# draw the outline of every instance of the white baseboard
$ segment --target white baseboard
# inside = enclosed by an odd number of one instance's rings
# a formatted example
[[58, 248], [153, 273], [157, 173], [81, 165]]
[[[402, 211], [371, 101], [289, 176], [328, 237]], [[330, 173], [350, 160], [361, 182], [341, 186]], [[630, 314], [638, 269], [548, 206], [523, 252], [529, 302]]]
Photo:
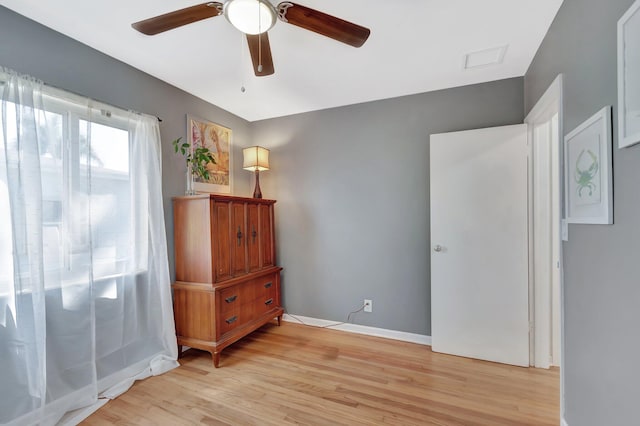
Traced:
[[561, 426], [568, 426], [568, 424], [564, 418], [562, 418], [561, 421]]
[[299, 323], [301, 322], [305, 325], [317, 327], [325, 327], [334, 324], [339, 324], [329, 328], [331, 329], [366, 335], [386, 338], [414, 343], [431, 346], [431, 336], [379, 328], [349, 323], [340, 324], [332, 321], [296, 315], [294, 317], [284, 313], [283, 320], [288, 322]]

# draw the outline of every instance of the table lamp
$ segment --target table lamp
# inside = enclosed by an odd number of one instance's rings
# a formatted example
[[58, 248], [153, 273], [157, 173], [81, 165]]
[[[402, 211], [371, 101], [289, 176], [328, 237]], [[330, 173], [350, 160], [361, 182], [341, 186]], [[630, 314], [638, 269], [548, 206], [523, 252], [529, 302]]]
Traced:
[[255, 187], [253, 195], [253, 198], [262, 198], [262, 195], [259, 182], [259, 172], [262, 171], [269, 170], [269, 150], [259, 146], [248, 147], [243, 149], [243, 169], [255, 172]]

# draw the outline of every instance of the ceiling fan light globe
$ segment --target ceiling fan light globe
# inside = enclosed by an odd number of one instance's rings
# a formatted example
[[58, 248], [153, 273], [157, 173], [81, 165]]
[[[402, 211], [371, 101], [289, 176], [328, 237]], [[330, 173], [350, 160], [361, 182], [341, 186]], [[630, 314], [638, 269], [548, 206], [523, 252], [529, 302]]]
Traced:
[[277, 18], [275, 8], [266, 0], [228, 0], [224, 6], [224, 14], [226, 18], [235, 28], [244, 33], [253, 35], [266, 32], [274, 26]]

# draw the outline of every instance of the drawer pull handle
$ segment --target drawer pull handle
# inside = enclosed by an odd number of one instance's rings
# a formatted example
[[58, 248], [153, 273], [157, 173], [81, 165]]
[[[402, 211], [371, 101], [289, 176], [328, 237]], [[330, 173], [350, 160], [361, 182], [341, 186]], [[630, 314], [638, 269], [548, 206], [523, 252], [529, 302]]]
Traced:
[[241, 230], [240, 226], [238, 226], [238, 230], [236, 235], [237, 237], [238, 246], [241, 246], [241, 242], [243, 234]]
[[234, 302], [237, 298], [237, 295], [233, 295], [233, 296], [228, 297], [225, 299], [226, 303], [230, 303]]
[[265, 284], [264, 287], [266, 288], [270, 288], [272, 286], [272, 282], [269, 282]]
[[227, 324], [231, 324], [237, 320], [237, 316], [233, 316], [225, 320]]
[[271, 298], [265, 301], [265, 305], [271, 305], [273, 303], [273, 299]]
[[253, 242], [255, 245], [255, 241], [257, 236], [257, 232], [255, 228], [255, 224], [253, 227], [252, 234]]

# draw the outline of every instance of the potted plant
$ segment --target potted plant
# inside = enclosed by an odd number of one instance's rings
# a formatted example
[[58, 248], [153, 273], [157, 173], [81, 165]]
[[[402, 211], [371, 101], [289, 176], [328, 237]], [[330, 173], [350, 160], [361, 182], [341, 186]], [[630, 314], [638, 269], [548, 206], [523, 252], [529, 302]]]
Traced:
[[209, 181], [210, 173], [207, 167], [209, 163], [217, 164], [212, 152], [207, 147], [199, 146], [194, 149], [191, 146], [188, 142], [181, 142], [182, 136], [172, 141], [175, 153], [180, 153], [185, 157], [187, 165], [187, 188], [185, 194], [188, 195], [195, 195], [195, 191], [193, 185], [194, 176], [200, 177], [203, 181]]

